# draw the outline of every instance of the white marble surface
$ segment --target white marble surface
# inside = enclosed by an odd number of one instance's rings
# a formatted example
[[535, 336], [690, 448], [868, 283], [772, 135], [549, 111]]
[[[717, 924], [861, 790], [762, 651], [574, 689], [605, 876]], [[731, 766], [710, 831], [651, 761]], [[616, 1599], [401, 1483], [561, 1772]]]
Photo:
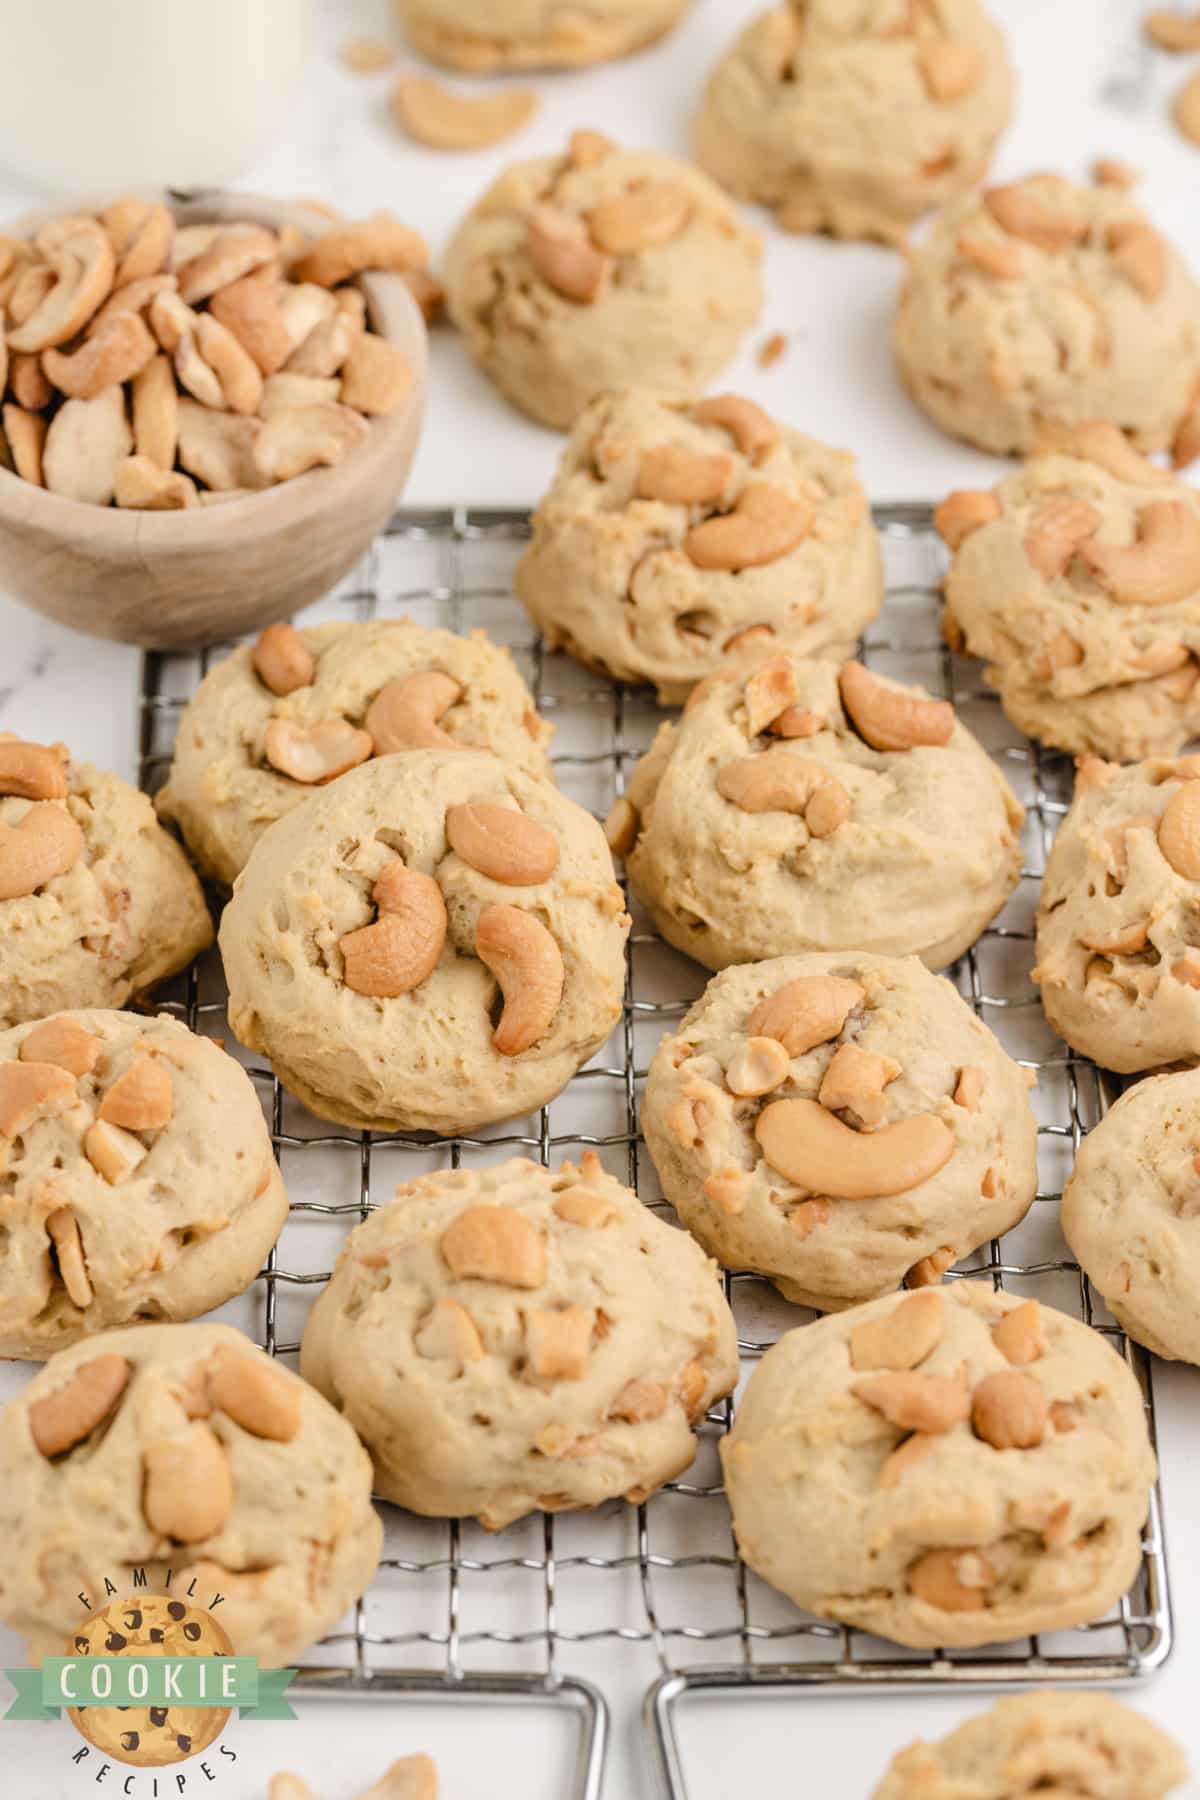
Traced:
[[[889, 365], [886, 330], [900, 266], [885, 250], [768, 235], [766, 312], [729, 380], [809, 430], [856, 449], [873, 497], [937, 497], [949, 487], [994, 478], [996, 465], [941, 438], [903, 399]], [[1021, 79], [1019, 115], [996, 164], [1003, 176], [1047, 166], [1082, 175], [1096, 153], [1123, 155], [1146, 172], [1141, 198], [1200, 266], [1200, 223], [1194, 203], [1200, 159], [1172, 134], [1164, 103], [1184, 65], [1138, 48], [1138, 0], [992, 0], [1010, 31]], [[424, 152], [402, 141], [386, 120], [386, 77], [363, 80], [340, 69], [332, 51], [351, 31], [387, 32], [384, 0], [325, 0], [308, 92], [288, 131], [244, 185], [280, 195], [320, 194], [355, 214], [387, 205], [442, 245], [454, 220], [515, 147], [461, 158]], [[447, 1799], [561, 1796], [564, 1739], [505, 1713], [309, 1706], [296, 1726], [235, 1726], [229, 1736], [240, 1762], [211, 1785], [193, 1769], [183, 1791], [164, 1776], [156, 1792], [211, 1793], [251, 1800], [281, 1763], [305, 1769], [324, 1800], [350, 1800], [389, 1757], [422, 1743], [443, 1763]], [[819, 1800], [859, 1800], [900, 1743], [946, 1730], [968, 1710], [961, 1700], [906, 1697], [837, 1702], [809, 1698], [784, 1706], [705, 1705], [688, 1713], [684, 1742], [693, 1800], [803, 1792]], [[131, 777], [135, 768], [138, 653], [67, 632], [0, 598], [0, 726], [43, 738], [69, 737], [76, 751]], [[686, 27], [658, 49], [629, 63], [541, 82], [543, 110], [515, 148], [528, 153], [557, 147], [570, 126], [595, 123], [622, 139], [679, 150], [704, 72], [736, 28], [756, 10], [755, 0], [700, 0]], [[437, 334], [428, 425], [408, 497], [413, 503], [532, 503], [548, 478], [559, 440], [511, 413], [471, 367], [451, 333]], [[1200, 1674], [1200, 1561], [1194, 1553], [1195, 1518], [1200, 1511], [1200, 1431], [1196, 1371], [1159, 1367], [1156, 1384], [1180, 1643], [1173, 1662], [1137, 1701], [1200, 1757], [1193, 1686]], [[69, 1765], [77, 1740], [63, 1727], [7, 1726], [0, 1733], [0, 1790], [18, 1800], [57, 1800], [95, 1787], [96, 1771]], [[617, 1713], [609, 1796], [648, 1800], [653, 1788], [638, 1731], [635, 1687], [625, 1683]], [[752, 350], [775, 329], [789, 334], [788, 356], [767, 374], [756, 369]], [[37, 198], [13, 176], [0, 176], [0, 215], [11, 216]], [[154, 1799], [148, 1774], [123, 1788], [114, 1770], [101, 1788]], [[0, 1666], [20, 1659], [15, 1638], [0, 1630]], [[1112, 85], [1133, 86], [1117, 105]]]

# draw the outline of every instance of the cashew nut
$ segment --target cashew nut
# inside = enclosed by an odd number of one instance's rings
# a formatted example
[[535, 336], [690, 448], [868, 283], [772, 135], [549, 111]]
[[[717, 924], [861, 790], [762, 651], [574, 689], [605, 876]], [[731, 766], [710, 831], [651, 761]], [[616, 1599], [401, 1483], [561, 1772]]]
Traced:
[[965, 261], [989, 277], [1002, 281], [1019, 280], [1026, 271], [1026, 255], [1017, 244], [1004, 240], [989, 238], [971, 238], [964, 234], [956, 240], [956, 252]]
[[797, 977], [757, 1004], [746, 1023], [747, 1035], [773, 1038], [780, 1042], [790, 1058], [801, 1056], [818, 1045], [829, 1041], [841, 1032], [850, 1013], [865, 997], [863, 988], [856, 982], [837, 976]]
[[22, 1040], [19, 1053], [20, 1061], [27, 1063], [55, 1065], [77, 1079], [95, 1069], [101, 1050], [101, 1040], [68, 1016], [60, 1015], [43, 1021], [33, 1027]]
[[777, 1039], [766, 1036], [754, 1036], [738, 1047], [728, 1064], [725, 1073], [725, 1080], [730, 1092], [740, 1097], [756, 1097], [775, 1090], [788, 1078], [790, 1071], [790, 1056]]
[[1172, 118], [1183, 136], [1193, 143], [1200, 144], [1200, 75], [1192, 75], [1179, 89], [1172, 104]]
[[39, 486], [44, 486], [43, 455], [48, 428], [47, 421], [36, 412], [25, 411], [22, 407], [4, 404], [2, 415], [4, 433], [16, 472], [22, 479]]
[[538, 107], [537, 92], [527, 89], [506, 88], [490, 93], [470, 96], [454, 92], [433, 78], [405, 75], [397, 81], [388, 100], [394, 121], [415, 141], [442, 150], [470, 150], [490, 147], [514, 135], [532, 118]]
[[258, 410], [260, 416], [264, 421], [277, 412], [296, 407], [336, 402], [341, 391], [340, 381], [336, 377], [322, 378], [298, 374], [284, 370], [270, 376], [265, 380]]
[[367, 712], [363, 725], [374, 742], [375, 754], [382, 755], [415, 748], [454, 747], [454, 740], [436, 723], [463, 694], [462, 685], [443, 671], [427, 670], [391, 680], [380, 690]]
[[19, 275], [12, 289], [7, 302], [8, 322], [10, 328], [24, 325], [30, 319], [55, 286], [55, 273], [45, 262], [33, 262], [26, 266]]
[[911, 1295], [879, 1317], [867, 1320], [852, 1329], [848, 1340], [851, 1365], [856, 1369], [911, 1370], [923, 1361], [942, 1339], [945, 1322], [943, 1303], [938, 1294], [925, 1290]]
[[1044, 1350], [1045, 1344], [1040, 1305], [1037, 1300], [1028, 1300], [1006, 1313], [992, 1328], [992, 1342], [1010, 1364], [1025, 1365], [1038, 1359]]
[[173, 1112], [174, 1093], [170, 1074], [161, 1062], [146, 1054], [136, 1058], [125, 1072], [106, 1092], [97, 1114], [99, 1120], [133, 1132], [160, 1130], [169, 1122]]
[[74, 818], [62, 806], [49, 802], [34, 804], [15, 828], [0, 822], [0, 901], [22, 898], [33, 894], [52, 880], [69, 872], [77, 862], [83, 850], [83, 833]]
[[365, 298], [359, 289], [349, 288], [340, 290], [332, 296], [332, 306], [325, 306], [312, 328], [289, 356], [286, 367], [289, 372], [327, 379], [342, 369], [365, 331]]
[[440, 1237], [439, 1250], [454, 1280], [476, 1279], [528, 1290], [539, 1288], [546, 1279], [546, 1256], [543, 1236], [525, 1214], [514, 1208], [483, 1203], [466, 1209], [455, 1217]]
[[744, 488], [732, 511], [709, 518], [691, 529], [683, 541], [684, 554], [699, 568], [730, 572], [770, 564], [790, 554], [810, 535], [815, 517], [808, 504], [771, 483], [755, 482]]
[[1200, 780], [1193, 779], [1182, 783], [1169, 800], [1158, 826], [1157, 839], [1160, 851], [1173, 870], [1187, 881], [1200, 881]]
[[949, 1377], [915, 1371], [897, 1371], [873, 1375], [852, 1385], [850, 1392], [901, 1430], [933, 1434], [944, 1433], [968, 1417], [971, 1404], [967, 1390], [960, 1381]]
[[53, 276], [53, 284], [28, 317], [8, 333], [9, 349], [24, 352], [39, 352], [64, 343], [79, 333], [112, 289], [116, 262], [107, 233], [94, 218], [68, 217], [50, 221], [38, 234], [34, 246]]
[[276, 260], [279, 245], [273, 232], [262, 228], [244, 226], [237, 231], [223, 230], [197, 255], [177, 266], [178, 289], [182, 300], [191, 306], [208, 299], [219, 290], [244, 277], [252, 271]]
[[706, 455], [677, 444], [654, 446], [641, 454], [635, 490], [637, 498], [678, 505], [708, 505], [720, 499], [732, 478], [735, 466], [731, 457], [723, 454]]
[[972, 1065], [963, 1067], [959, 1070], [953, 1096], [954, 1103], [968, 1111], [976, 1111], [985, 1086], [982, 1068]]
[[955, 1135], [935, 1114], [919, 1114], [872, 1132], [855, 1132], [813, 1099], [791, 1098], [770, 1103], [757, 1120], [754, 1133], [768, 1163], [797, 1186], [832, 1198], [865, 1199], [905, 1192], [931, 1179], [954, 1155]]
[[579, 1380], [585, 1374], [596, 1315], [594, 1308], [576, 1304], [557, 1309], [528, 1309], [524, 1315], [524, 1333], [528, 1373], [533, 1379], [546, 1381]]
[[324, 784], [370, 758], [375, 750], [368, 732], [353, 727], [343, 718], [328, 719], [307, 727], [291, 719], [273, 718], [267, 726], [264, 741], [265, 758], [276, 770], [294, 780], [307, 785]]
[[556, 1195], [552, 1208], [556, 1216], [566, 1222], [587, 1230], [601, 1229], [616, 1217], [613, 1208], [596, 1194], [583, 1187], [564, 1189]]
[[313, 283], [324, 288], [334, 288], [367, 270], [403, 272], [407, 270], [425, 268], [429, 262], [429, 248], [418, 233], [403, 225], [387, 212], [378, 212], [366, 220], [353, 224], [334, 227], [322, 235], [292, 266], [289, 272], [295, 283]]
[[219, 384], [222, 405], [235, 413], [248, 415], [256, 412], [262, 396], [263, 380], [257, 364], [233, 333], [210, 313], [198, 315], [195, 331], [197, 351], [214, 374]]
[[902, 1441], [898, 1447], [888, 1455], [880, 1469], [877, 1480], [880, 1488], [886, 1490], [895, 1489], [909, 1471], [936, 1447], [940, 1434], [926, 1434], [914, 1433]]
[[273, 1363], [220, 1346], [205, 1366], [205, 1384], [213, 1405], [249, 1433], [263, 1439], [280, 1442], [292, 1441], [300, 1429], [303, 1409], [303, 1389], [300, 1381]]
[[178, 400], [178, 459], [185, 470], [208, 488], [217, 492], [261, 488], [269, 484], [270, 478], [260, 472], [254, 458], [254, 451], [262, 426], [258, 420], [216, 411], [185, 397]]
[[206, 1424], [197, 1421], [173, 1438], [149, 1445], [144, 1453], [143, 1516], [153, 1532], [181, 1543], [198, 1543], [221, 1531], [232, 1509], [234, 1494], [231, 1469], [220, 1441]]
[[954, 731], [954, 712], [949, 702], [923, 698], [909, 690], [882, 681], [859, 663], [851, 661], [843, 665], [839, 675], [839, 686], [843, 705], [857, 731], [872, 748], [881, 751], [906, 751], [918, 746], [944, 746], [950, 742]]
[[49, 491], [82, 501], [106, 506], [113, 498], [117, 467], [133, 450], [132, 434], [126, 417], [123, 387], [116, 385], [103, 389], [91, 400], [67, 400], [55, 415], [49, 427], [43, 452], [43, 475]]
[[1102, 521], [1099, 514], [1086, 502], [1065, 495], [1052, 498], [1037, 509], [1023, 540], [1024, 551], [1032, 566], [1048, 581], [1063, 576], [1082, 543], [1094, 536]]
[[1128, 546], [1090, 540], [1079, 547], [1078, 555], [1106, 591], [1117, 603], [1150, 606], [1169, 605], [1196, 593], [1200, 586], [1200, 511], [1184, 500], [1151, 501], [1139, 510], [1137, 542]]
[[367, 997], [394, 998], [417, 987], [427, 979], [441, 956], [447, 933], [447, 913], [440, 887], [434, 879], [397, 861], [389, 866], [374, 887], [372, 897], [381, 914], [374, 923], [346, 935], [338, 941], [344, 964], [344, 982], [351, 990]]
[[370, 426], [360, 414], [338, 403], [284, 409], [275, 413], [263, 423], [252, 449], [254, 464], [260, 475], [271, 481], [287, 480], [317, 466], [336, 466], [346, 453], [369, 435]]
[[1166, 244], [1160, 233], [1144, 221], [1130, 220], [1115, 223], [1107, 230], [1106, 241], [1113, 265], [1147, 301], [1154, 302], [1162, 292], [1167, 278], [1168, 261]]
[[107, 387], [132, 379], [151, 361], [157, 349], [155, 340], [139, 314], [120, 311], [86, 339], [78, 349], [69, 355], [55, 349], [48, 349], [42, 353], [42, 367], [47, 378], [67, 397], [90, 400]]
[[972, 44], [960, 41], [937, 40], [921, 45], [918, 54], [918, 62], [929, 97], [938, 102], [951, 102], [963, 98], [977, 87], [983, 68], [983, 59], [979, 50]]
[[394, 411], [411, 393], [414, 378], [411, 362], [396, 345], [373, 333], [361, 331], [351, 348], [341, 372], [341, 399], [344, 404], [370, 416], [386, 415]]
[[550, 879], [561, 857], [558, 841], [550, 830], [521, 812], [497, 803], [482, 801], [451, 806], [444, 817], [447, 842], [466, 864], [495, 882], [514, 886], [536, 886]]
[[287, 623], [277, 623], [267, 627], [259, 636], [252, 653], [252, 666], [273, 695], [284, 697], [300, 688], [311, 685], [316, 671], [316, 660], [295, 627]]
[[692, 215], [692, 201], [686, 190], [677, 184], [663, 181], [648, 181], [624, 194], [600, 202], [588, 215], [588, 226], [592, 240], [600, 250], [615, 256], [630, 254], [674, 241], [685, 229]]
[[[1011, 234], [1052, 252], [1064, 250], [1082, 241], [1087, 235], [1088, 221], [1081, 212], [1072, 210], [1067, 184], [1037, 182], [1036, 178], [989, 189], [982, 195], [986, 207], [998, 224]], [[1046, 191], [1059, 192], [1061, 203], [1057, 205]]]
[[920, 1260], [907, 1271], [905, 1279], [906, 1286], [912, 1289], [919, 1289], [938, 1285], [947, 1269], [951, 1267], [955, 1260], [954, 1252], [950, 1247], [944, 1246], [938, 1248], [928, 1256]]
[[562, 952], [549, 930], [530, 913], [508, 905], [491, 905], [482, 910], [476, 923], [475, 952], [495, 978], [503, 996], [503, 1010], [491, 1042], [501, 1055], [516, 1056], [533, 1047], [549, 1030], [561, 1004], [564, 979]]
[[901, 1066], [892, 1059], [867, 1052], [854, 1044], [843, 1044], [837, 1049], [824, 1075], [818, 1094], [819, 1103], [831, 1112], [846, 1110], [851, 1111], [865, 1127], [874, 1128], [882, 1122], [886, 1112], [885, 1087], [901, 1074]]
[[743, 694], [749, 735], [757, 736], [768, 728], [793, 705], [798, 695], [795, 666], [788, 656], [780, 656], [763, 663], [745, 683]]
[[1001, 515], [1001, 504], [994, 494], [977, 490], [953, 490], [935, 509], [933, 522], [936, 530], [952, 551], [957, 551], [968, 535]]
[[113, 230], [113, 209], [109, 209], [102, 217], [118, 260], [113, 284], [115, 288], [158, 276], [169, 260], [174, 234], [174, 219], [166, 205], [134, 202], [140, 208], [137, 217], [127, 214], [123, 229]]
[[155, 356], [133, 380], [131, 394], [132, 426], [136, 454], [167, 472], [173, 471], [179, 437], [179, 402], [171, 363], [164, 353]]
[[988, 1374], [975, 1387], [971, 1405], [972, 1425], [978, 1437], [999, 1450], [1034, 1448], [1043, 1441], [1049, 1421], [1049, 1410], [1046, 1395], [1040, 1384], [1030, 1376], [1014, 1368]]
[[17, 738], [0, 735], [0, 795], [10, 795], [35, 800], [64, 799], [68, 791], [64, 762], [64, 746], [47, 747]]
[[779, 439], [779, 428], [775, 421], [757, 404], [745, 397], [732, 394], [725, 394], [702, 399], [691, 409], [695, 423], [711, 425], [724, 429], [732, 436], [742, 454], [755, 465]]
[[717, 787], [722, 796], [745, 812], [756, 814], [768, 811], [782, 811], [802, 815], [811, 834], [818, 838], [831, 835], [849, 817], [850, 799], [844, 788], [825, 769], [780, 750], [770, 750], [726, 764], [717, 775]]
[[83, 1140], [84, 1154], [95, 1171], [110, 1185], [117, 1185], [132, 1173], [146, 1158], [149, 1150], [133, 1134], [121, 1128], [104, 1122], [96, 1121], [85, 1132]]
[[997, 1576], [989, 1560], [980, 1552], [951, 1549], [929, 1551], [913, 1563], [908, 1570], [908, 1586], [914, 1597], [944, 1612], [978, 1611], [987, 1605], [987, 1591], [995, 1585]]
[[47, 1232], [54, 1245], [60, 1275], [69, 1298], [78, 1309], [85, 1310], [93, 1301], [94, 1291], [88, 1274], [78, 1222], [70, 1207], [63, 1206], [57, 1208], [48, 1215], [46, 1221]]
[[1150, 40], [1159, 47], [1172, 52], [1185, 52], [1200, 50], [1200, 16], [1163, 8], [1152, 10], [1143, 18], [1143, 29]]
[[817, 735], [827, 727], [828, 721], [823, 715], [795, 706], [790, 706], [770, 723], [769, 729], [772, 734], [791, 740], [808, 738]]
[[27, 411], [37, 412], [49, 405], [53, 397], [53, 390], [43, 371], [40, 357], [27, 353], [23, 355], [15, 353], [9, 360], [8, 385], [18, 405]]
[[27, 1417], [33, 1442], [43, 1456], [50, 1458], [60, 1455], [88, 1436], [115, 1408], [128, 1382], [132, 1367], [122, 1355], [107, 1353], [77, 1367], [64, 1385], [30, 1404]]
[[124, 313], [145, 314], [158, 294], [176, 290], [174, 275], [160, 274], [141, 279], [116, 288], [101, 308], [94, 314], [87, 327], [87, 338], [94, 336], [113, 318]]
[[77, 1081], [67, 1070], [54, 1064], [28, 1060], [0, 1063], [0, 1138], [11, 1141], [25, 1133], [38, 1119], [59, 1113], [71, 1106], [77, 1098]]
[[1055, 420], [1038, 419], [1037, 436], [1031, 455], [1063, 454], [1089, 461], [1120, 480], [1135, 486], [1160, 486], [1163, 480], [1162, 471], [1136, 450], [1118, 427], [1109, 421], [1095, 420], [1076, 425], [1067, 425]]
[[148, 457], [134, 455], [125, 459], [117, 467], [114, 483], [114, 498], [118, 507], [147, 510], [180, 510], [197, 505], [197, 490], [191, 478], [178, 471], [165, 469]]
[[283, 316], [279, 277], [274, 265], [266, 265], [215, 292], [209, 304], [210, 314], [229, 330], [253, 359], [261, 374], [266, 378], [281, 369], [294, 347]]
[[419, 1355], [428, 1360], [452, 1360], [461, 1365], [480, 1360], [484, 1353], [482, 1340], [471, 1313], [457, 1301], [443, 1298], [437, 1301], [414, 1334], [414, 1347]]
[[550, 206], [539, 206], [530, 216], [526, 236], [526, 250], [536, 274], [559, 295], [578, 304], [589, 304], [595, 301], [608, 282], [612, 269], [612, 260], [594, 247], [579, 217]]

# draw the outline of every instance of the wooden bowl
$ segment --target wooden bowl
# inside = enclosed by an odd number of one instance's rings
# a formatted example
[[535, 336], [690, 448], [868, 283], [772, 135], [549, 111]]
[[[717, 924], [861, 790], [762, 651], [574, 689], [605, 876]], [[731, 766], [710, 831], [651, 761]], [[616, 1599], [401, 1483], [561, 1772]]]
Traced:
[[[247, 633], [317, 600], [349, 570], [386, 524], [405, 485], [418, 441], [424, 402], [428, 344], [423, 319], [401, 276], [371, 273], [360, 278], [371, 327], [401, 348], [414, 368], [410, 397], [394, 413], [372, 420], [370, 435], [333, 468], [322, 468], [237, 500], [172, 512], [137, 511], [93, 505], [47, 492], [0, 467], [0, 590], [61, 623], [100, 636], [149, 648], [176, 648]], [[185, 197], [153, 192], [144, 197], [166, 200], [181, 225], [213, 219], [244, 219], [275, 228], [291, 222], [312, 235], [330, 229], [328, 219], [311, 210], [249, 194], [208, 192]], [[109, 201], [101, 198], [26, 216], [8, 229], [30, 236], [50, 217], [72, 212], [95, 212]]]

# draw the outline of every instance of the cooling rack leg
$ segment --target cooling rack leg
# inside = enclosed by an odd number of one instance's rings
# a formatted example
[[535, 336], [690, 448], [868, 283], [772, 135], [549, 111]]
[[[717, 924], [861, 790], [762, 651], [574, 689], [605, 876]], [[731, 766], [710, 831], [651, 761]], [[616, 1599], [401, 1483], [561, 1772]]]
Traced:
[[675, 1674], [661, 1676], [648, 1690], [643, 1705], [643, 1726], [650, 1740], [658, 1781], [664, 1800], [687, 1800], [687, 1792], [678, 1739], [675, 1728], [674, 1705], [688, 1684], [685, 1675]]

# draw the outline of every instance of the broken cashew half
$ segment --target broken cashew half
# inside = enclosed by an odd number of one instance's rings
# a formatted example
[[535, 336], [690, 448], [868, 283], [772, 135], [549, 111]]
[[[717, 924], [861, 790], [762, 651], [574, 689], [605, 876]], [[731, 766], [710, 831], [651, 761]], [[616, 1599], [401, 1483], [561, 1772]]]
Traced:
[[353, 991], [369, 997], [393, 998], [414, 989], [426, 980], [442, 955], [447, 933], [447, 913], [440, 887], [433, 878], [397, 862], [388, 867], [373, 888], [372, 897], [381, 915], [375, 922], [340, 938], [339, 949], [343, 958], [345, 984]]
[[902, 1193], [927, 1181], [945, 1165], [955, 1150], [955, 1134], [934, 1114], [917, 1115], [873, 1132], [855, 1132], [814, 1100], [795, 1098], [777, 1101], [766, 1107], [756, 1123], [755, 1134], [768, 1163], [800, 1188], [834, 1198], [865, 1199]]
[[491, 905], [481, 910], [476, 927], [475, 946], [478, 957], [494, 976], [503, 996], [503, 1010], [491, 1042], [501, 1055], [516, 1056], [533, 1047], [548, 1031], [561, 1005], [564, 981], [564, 968], [561, 950], [549, 930], [530, 913], [509, 905]]

